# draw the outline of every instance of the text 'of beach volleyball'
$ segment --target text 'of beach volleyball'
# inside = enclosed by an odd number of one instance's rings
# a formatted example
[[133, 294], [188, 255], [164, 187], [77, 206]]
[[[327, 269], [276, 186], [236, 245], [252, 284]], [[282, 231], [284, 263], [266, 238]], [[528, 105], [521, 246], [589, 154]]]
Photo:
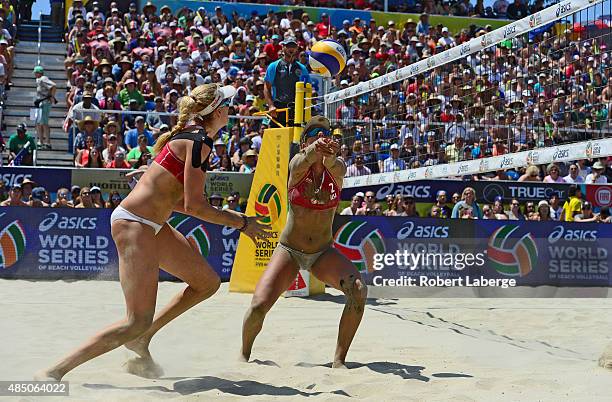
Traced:
[[342, 72], [346, 65], [347, 57], [345, 49], [337, 41], [326, 39], [317, 42], [312, 46], [309, 58], [309, 62], [310, 66], [314, 72], [325, 77], [333, 77]]

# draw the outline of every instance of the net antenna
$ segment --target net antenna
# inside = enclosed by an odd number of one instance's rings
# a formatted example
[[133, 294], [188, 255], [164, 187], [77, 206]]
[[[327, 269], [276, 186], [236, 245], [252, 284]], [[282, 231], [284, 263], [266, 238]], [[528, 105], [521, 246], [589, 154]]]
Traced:
[[[412, 47], [393, 41], [382, 62], [371, 71], [360, 66], [353, 69], [364, 76], [380, 75], [324, 95], [325, 115], [344, 131], [344, 144], [352, 146], [355, 152], [373, 153], [379, 160], [370, 175], [347, 177], [344, 185], [348, 187], [470, 175], [512, 169], [518, 170], [527, 166], [612, 156], [612, 142], [608, 109], [612, 103], [612, 53], [611, 3], [594, 0], [565, 0], [495, 30], [477, 30], [473, 39], [454, 45], [455, 39], [448, 33], [432, 45]], [[415, 62], [391, 71], [386, 71], [379, 66], [396, 66], [400, 57]], [[396, 143], [402, 154], [392, 159]], [[369, 143], [370, 150], [361, 147]]]

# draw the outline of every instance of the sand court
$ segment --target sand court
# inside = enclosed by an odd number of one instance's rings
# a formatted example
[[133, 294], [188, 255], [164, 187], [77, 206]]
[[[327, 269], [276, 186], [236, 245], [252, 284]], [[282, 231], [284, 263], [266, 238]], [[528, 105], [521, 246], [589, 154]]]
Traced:
[[[351, 397], [370, 401], [579, 400], [609, 400], [612, 371], [598, 368], [597, 360], [607, 344], [612, 341], [612, 299], [460, 299], [456, 298], [370, 299], [362, 323], [347, 359], [349, 370], [329, 369], [334, 352], [338, 321], [345, 300], [336, 290], [315, 299], [281, 298], [267, 317], [262, 333], [255, 342], [251, 363], [238, 363], [242, 317], [250, 301], [250, 295], [230, 294], [225, 283], [218, 293], [164, 328], [153, 340], [150, 351], [165, 373], [160, 379], [146, 379], [125, 372], [124, 363], [135, 355], [122, 347], [83, 365], [66, 376], [73, 400], [147, 401], [159, 399], [204, 400], [211, 399], [233, 400], [243, 397], [264, 401], [279, 399], [347, 400]], [[34, 372], [50, 365], [103, 327], [124, 315], [123, 296], [118, 283], [101, 281], [57, 282], [1, 281], [3, 297], [0, 306], [3, 346], [0, 350], [0, 380], [30, 380]], [[184, 285], [175, 283], [160, 283], [158, 308]]]

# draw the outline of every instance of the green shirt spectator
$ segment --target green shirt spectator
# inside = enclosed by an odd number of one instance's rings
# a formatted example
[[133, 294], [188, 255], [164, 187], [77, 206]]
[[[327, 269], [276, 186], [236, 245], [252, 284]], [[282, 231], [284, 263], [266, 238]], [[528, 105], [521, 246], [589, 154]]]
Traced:
[[143, 95], [136, 88], [136, 82], [132, 79], [128, 79], [125, 83], [126, 87], [120, 91], [119, 95], [119, 99], [121, 104], [123, 108], [127, 110], [129, 107], [130, 100], [135, 99], [138, 103], [139, 107], [141, 110], [144, 108], [145, 102]]
[[23, 160], [21, 161], [21, 165], [33, 165], [33, 153], [36, 148], [36, 139], [32, 136], [27, 133], [27, 125], [24, 123], [20, 123], [17, 127], [17, 133], [11, 136], [8, 141], [8, 147], [10, 155], [9, 159], [13, 160], [17, 154], [21, 151], [24, 146], [29, 142], [28, 149], [28, 154], [24, 156]]
[[[143, 151], [140, 147], [136, 147], [131, 149], [128, 153], [126, 158], [128, 162], [132, 165], [133, 165], [138, 161], [141, 156], [143, 152]], [[146, 147], [146, 148], [148, 152], [152, 155], [153, 155], [153, 147], [149, 146]]]
[[138, 146], [132, 148], [127, 155], [126, 159], [129, 164], [133, 166], [137, 163], [143, 153], [147, 152], [152, 155], [153, 153], [153, 147], [148, 146], [148, 140], [146, 135], [139, 135], [137, 140]]

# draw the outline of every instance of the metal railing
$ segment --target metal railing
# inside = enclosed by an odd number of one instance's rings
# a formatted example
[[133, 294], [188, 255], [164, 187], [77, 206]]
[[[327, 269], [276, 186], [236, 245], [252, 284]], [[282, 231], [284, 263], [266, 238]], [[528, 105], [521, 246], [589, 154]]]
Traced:
[[42, 34], [42, 12], [40, 12], [39, 16], [38, 35], [38, 41], [37, 50], [38, 54], [37, 59], [37, 66], [40, 66], [41, 62], [40, 56], [41, 52]]

